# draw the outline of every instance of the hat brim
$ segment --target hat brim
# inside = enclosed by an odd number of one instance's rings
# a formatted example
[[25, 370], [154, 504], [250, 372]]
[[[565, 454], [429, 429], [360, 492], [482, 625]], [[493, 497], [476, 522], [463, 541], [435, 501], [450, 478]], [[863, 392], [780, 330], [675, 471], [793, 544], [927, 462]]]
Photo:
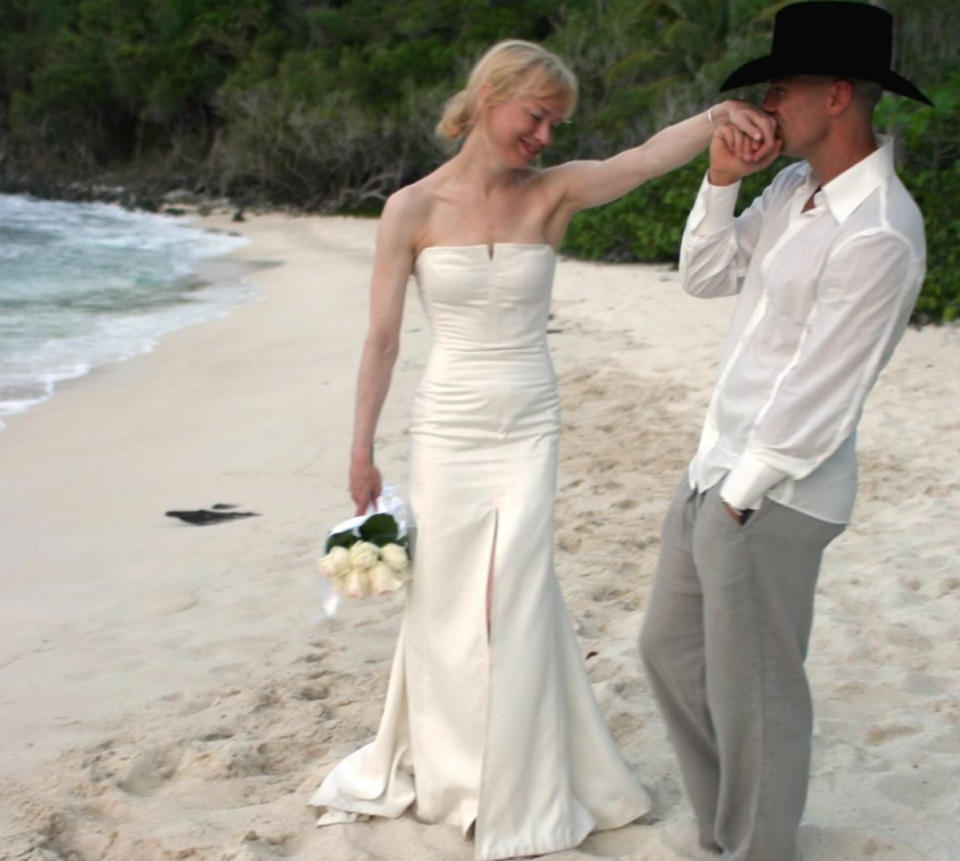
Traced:
[[933, 102], [908, 80], [892, 71], [885, 71], [879, 75], [832, 67], [819, 68], [814, 57], [795, 64], [786, 63], [768, 55], [747, 62], [736, 69], [722, 82], [719, 88], [721, 92], [732, 89], [767, 82], [775, 78], [806, 74], [842, 75], [876, 82], [886, 90], [932, 106]]

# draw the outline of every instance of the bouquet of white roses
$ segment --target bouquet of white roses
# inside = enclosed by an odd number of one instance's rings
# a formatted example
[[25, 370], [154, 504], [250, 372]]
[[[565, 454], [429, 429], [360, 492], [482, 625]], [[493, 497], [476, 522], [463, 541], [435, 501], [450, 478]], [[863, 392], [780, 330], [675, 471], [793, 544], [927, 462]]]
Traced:
[[339, 594], [352, 598], [358, 598], [395, 591], [411, 578], [409, 548], [409, 537], [403, 517], [401, 501], [394, 497], [381, 497], [377, 505], [379, 512], [347, 520], [332, 529], [325, 542], [324, 554], [319, 561], [319, 569]]

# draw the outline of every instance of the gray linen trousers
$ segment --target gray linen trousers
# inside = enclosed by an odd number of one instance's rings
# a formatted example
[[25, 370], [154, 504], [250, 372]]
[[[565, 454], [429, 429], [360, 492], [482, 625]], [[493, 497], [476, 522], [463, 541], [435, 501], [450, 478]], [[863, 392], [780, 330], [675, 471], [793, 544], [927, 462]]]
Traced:
[[805, 803], [810, 763], [812, 704], [804, 667], [812, 620], [815, 587], [824, 548], [845, 528], [801, 513], [766, 499], [742, 527], [725, 511], [719, 496], [720, 482], [702, 494], [691, 489], [685, 476], [671, 504], [662, 531], [662, 546], [640, 638], [641, 653], [651, 686], [663, 714], [698, 824], [700, 844], [734, 861], [792, 861], [796, 856], [796, 833]]

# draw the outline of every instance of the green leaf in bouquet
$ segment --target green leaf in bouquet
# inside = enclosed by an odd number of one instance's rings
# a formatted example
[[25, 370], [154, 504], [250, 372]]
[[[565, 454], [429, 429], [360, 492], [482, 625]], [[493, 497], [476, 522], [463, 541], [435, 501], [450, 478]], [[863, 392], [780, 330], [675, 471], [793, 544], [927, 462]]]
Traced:
[[372, 515], [359, 527], [360, 539], [382, 546], [387, 543], [396, 542], [398, 538], [398, 527], [393, 515], [381, 513]]
[[343, 532], [332, 534], [328, 537], [325, 546], [325, 553], [328, 553], [334, 546], [349, 548], [360, 539], [356, 536], [352, 531], [348, 530]]

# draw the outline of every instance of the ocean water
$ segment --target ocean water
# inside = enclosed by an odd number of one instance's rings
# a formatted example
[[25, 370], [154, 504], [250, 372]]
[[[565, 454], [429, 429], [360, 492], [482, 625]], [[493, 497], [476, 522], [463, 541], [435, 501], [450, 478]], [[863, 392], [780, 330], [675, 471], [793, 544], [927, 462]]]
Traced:
[[0, 194], [0, 429], [5, 415], [21, 412], [50, 397], [59, 381], [78, 377], [105, 363], [120, 361], [152, 349], [163, 334], [225, 314], [254, 295], [253, 287], [241, 281], [215, 285], [204, 284], [195, 274], [204, 260], [223, 255], [247, 242], [244, 238], [207, 232], [165, 216], [127, 211], [116, 205], [53, 202]]

